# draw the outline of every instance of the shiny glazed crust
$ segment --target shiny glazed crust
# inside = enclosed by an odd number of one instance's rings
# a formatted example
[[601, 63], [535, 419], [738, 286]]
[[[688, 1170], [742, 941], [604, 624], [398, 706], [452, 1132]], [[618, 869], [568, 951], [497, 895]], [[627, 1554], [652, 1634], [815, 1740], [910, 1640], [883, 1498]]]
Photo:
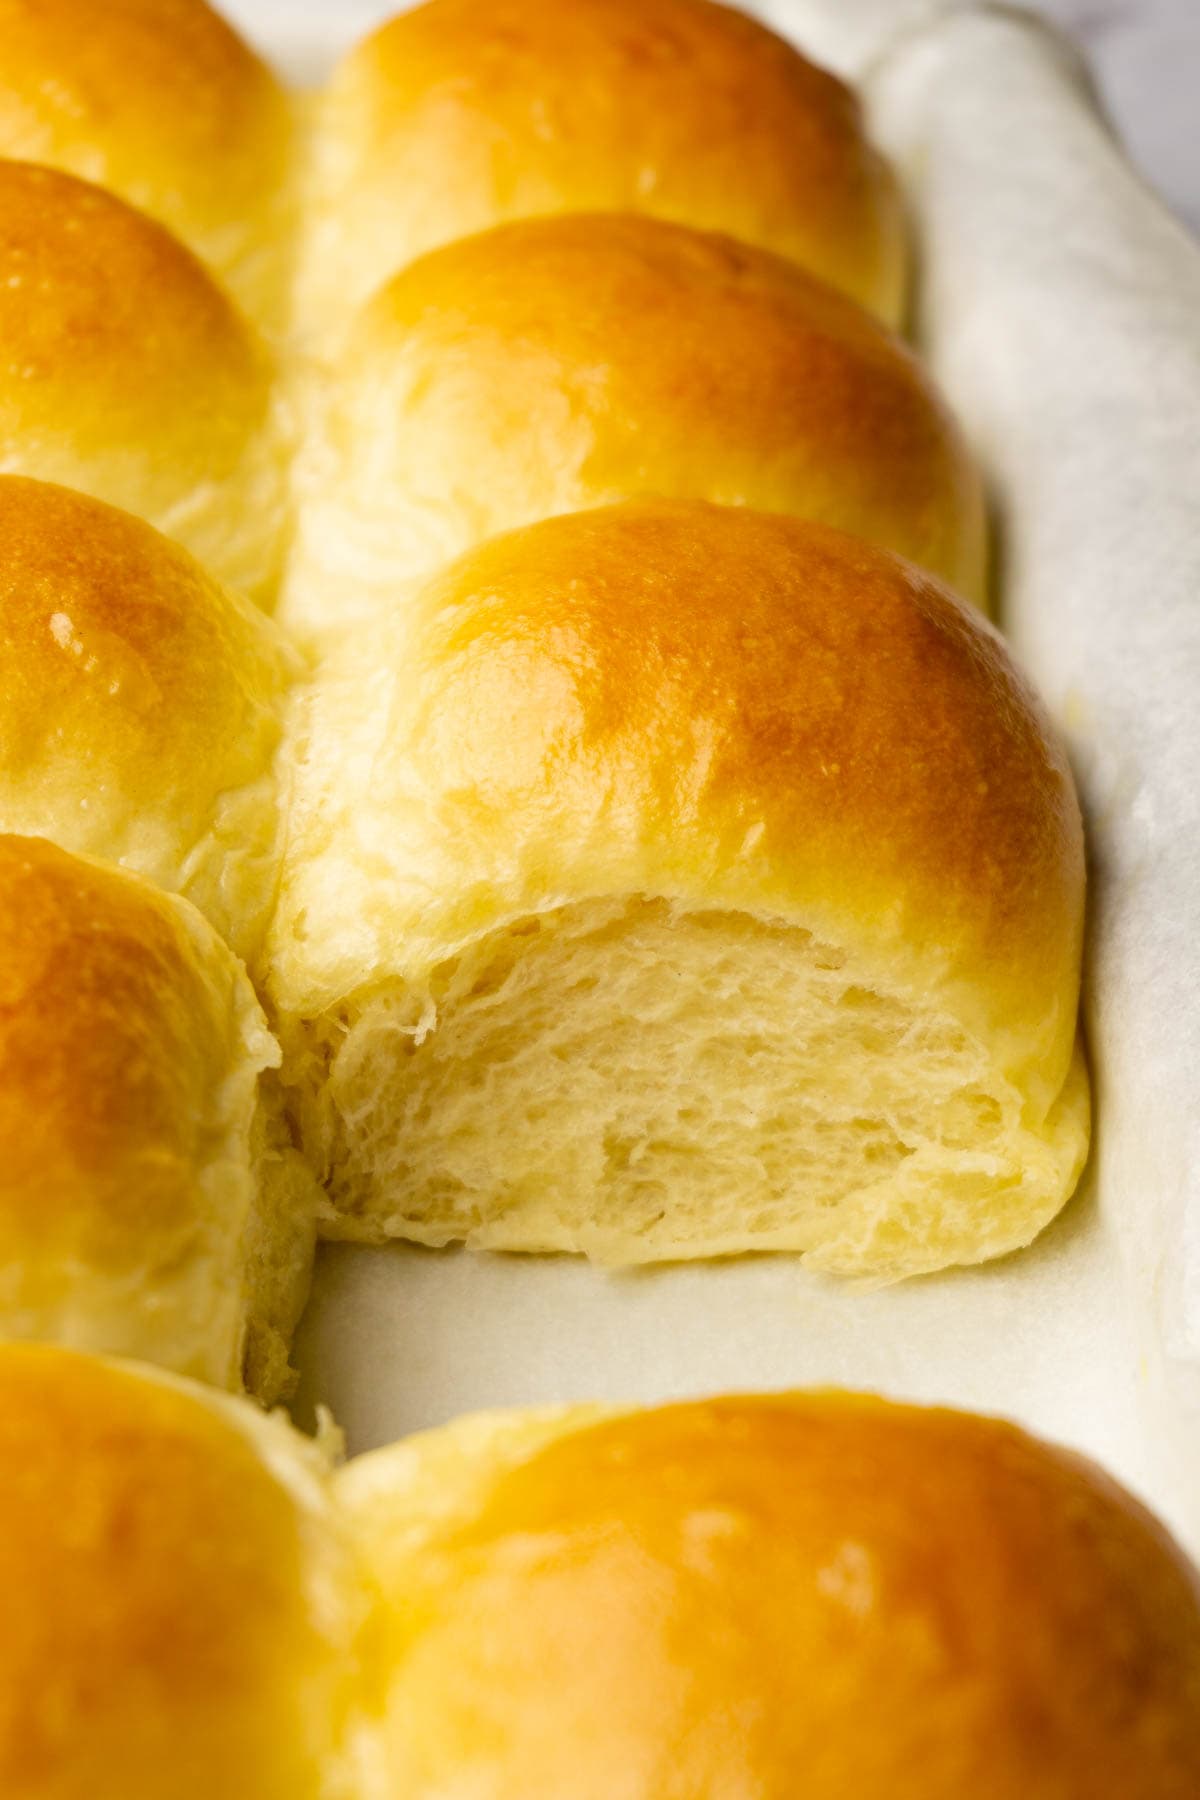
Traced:
[[348, 1558], [325, 1498], [322, 1460], [299, 1434], [252, 1407], [134, 1365], [104, 1362], [52, 1347], [0, 1346], [0, 1591], [0, 1791], [23, 1800], [212, 1800], [216, 1794], [253, 1794], [256, 1800], [323, 1800], [335, 1794], [332, 1765], [344, 1711], [356, 1593]]
[[984, 513], [980, 480], [952, 417], [916, 357], [862, 310], [792, 264], [734, 240], [643, 217], [574, 214], [519, 222], [456, 242], [414, 263], [384, 286], [363, 311], [316, 395], [297, 480], [299, 548], [291, 569], [284, 611], [301, 627], [337, 627], [402, 605], [413, 584], [486, 537], [555, 514], [649, 494], [747, 505], [831, 523], [916, 560], [974, 600], [984, 595]]
[[427, 1800], [462, 1791], [484, 1800], [552, 1793], [564, 1800], [681, 1800], [752, 1791], [764, 1800], [963, 1800], [1192, 1800], [1200, 1774], [1200, 1579], [1167, 1535], [1131, 1497], [1092, 1466], [996, 1420], [836, 1392], [726, 1397], [643, 1410], [585, 1407], [474, 1416], [331, 1470], [327, 1452], [245, 1403], [146, 1369], [45, 1347], [0, 1346], [0, 1587], [0, 1783], [21, 1800], [201, 1800], [225, 1790], [276, 1800]]
[[310, 323], [323, 322], [425, 250], [506, 220], [557, 212], [635, 211], [726, 233], [799, 262], [894, 324], [902, 309], [904, 258], [900, 204], [891, 173], [863, 136], [857, 99], [849, 90], [748, 16], [704, 0], [431, 0], [385, 25], [351, 52], [334, 76], [326, 100], [316, 184], [307, 301]]
[[482, 1415], [356, 1460], [338, 1478], [339, 1497], [379, 1586], [382, 1621], [372, 1639], [394, 1790], [424, 1800], [468, 1778], [477, 1800], [512, 1800], [535, 1791], [574, 1800], [753, 1793], [767, 1800], [963, 1800], [1186, 1800], [1200, 1781], [1200, 1586], [1195, 1572], [1148, 1513], [1094, 1467], [993, 1419], [828, 1393], [727, 1398], [630, 1413], [584, 1407], [552, 1413]]
[[274, 898], [279, 820], [274, 761], [280, 738], [284, 695], [301, 667], [298, 655], [255, 607], [217, 584], [192, 558], [141, 520], [71, 490], [14, 476], [0, 477], [0, 829], [51, 836], [69, 849], [122, 862], [194, 901], [245, 958], [254, 954]]
[[29, 163], [0, 163], [0, 468], [83, 490], [139, 516], [185, 545], [219, 578], [264, 601], [270, 598], [277, 577], [285, 509], [286, 464], [272, 416], [273, 367], [266, 350], [203, 264], [164, 228], [98, 187]]
[[[1074, 1045], [1084, 876], [1079, 808], [1063, 750], [996, 633], [940, 585], [910, 565], [830, 529], [774, 515], [686, 502], [646, 501], [561, 517], [493, 539], [429, 584], [387, 637], [330, 655], [315, 686], [298, 779], [296, 817], [273, 938], [273, 982], [285, 1008], [336, 1001], [379, 968], [414, 972], [482, 927], [556, 900], [622, 891], [662, 894], [819, 928], [838, 942], [873, 943], [906, 979], [955, 988], [971, 1018], [1004, 1041], [1004, 1064], [1049, 1097], [1060, 1085]], [[334, 873], [338, 906], [356, 900], [354, 932], [333, 931]], [[303, 950], [293, 927], [304, 911]]]
[[280, 85], [245, 43], [203, 0], [106, 0], [100, 25], [92, 0], [0, 0], [0, 155], [49, 165], [100, 184], [166, 225], [226, 282], [254, 319], [276, 324], [282, 312], [290, 212], [289, 167], [292, 151], [292, 109]]

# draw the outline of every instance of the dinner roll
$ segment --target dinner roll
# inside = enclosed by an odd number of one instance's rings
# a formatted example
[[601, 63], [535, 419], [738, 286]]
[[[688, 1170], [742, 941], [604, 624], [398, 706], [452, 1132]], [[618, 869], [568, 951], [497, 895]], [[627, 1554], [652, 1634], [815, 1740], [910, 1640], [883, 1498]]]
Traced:
[[309, 630], [394, 606], [406, 583], [435, 570], [488, 535], [561, 512], [647, 494], [705, 498], [821, 519], [908, 555], [975, 599], [983, 594], [984, 534], [981, 484], [958, 430], [925, 370], [903, 346], [860, 309], [787, 262], [730, 240], [647, 218], [616, 214], [523, 220], [461, 241], [415, 262], [382, 289], [365, 309], [318, 399], [297, 485], [300, 541], [285, 602], [288, 617]]
[[248, 1405], [152, 1372], [46, 1347], [0, 1347], [0, 1718], [0, 1789], [9, 1800], [210, 1800], [222, 1794], [265, 1800], [330, 1800], [349, 1791], [331, 1780], [345, 1711], [357, 1592], [329, 1504], [324, 1460], [296, 1432]]
[[322, 331], [404, 264], [430, 249], [504, 221], [549, 213], [631, 210], [729, 234], [798, 261], [894, 323], [902, 307], [904, 246], [898, 191], [888, 167], [865, 140], [857, 97], [760, 24], [737, 11], [702, 0], [430, 0], [384, 25], [349, 54], [334, 74], [321, 112], [306, 220], [310, 236], [303, 304], [309, 330]]
[[386, 1791], [417, 1800], [469, 1792], [473, 1800], [596, 1800], [745, 1795], [782, 1800], [1188, 1800], [1200, 1791], [1200, 1578], [1155, 1520], [1095, 1467], [994, 1420], [831, 1393], [726, 1399], [597, 1417], [592, 1409], [476, 1418], [351, 1463], [339, 1478], [340, 1498], [379, 1580], [382, 1618], [372, 1640], [384, 1708]]
[[163, 228], [99, 188], [33, 164], [0, 161], [0, 468], [71, 485], [135, 512], [181, 542], [222, 579], [264, 600], [273, 588], [284, 513], [286, 461], [271, 419], [272, 370], [267, 356], [205, 268]]
[[329, 1186], [341, 1235], [582, 1252], [612, 1263], [788, 1248], [826, 1269], [887, 1279], [1000, 1254], [1027, 1243], [1068, 1199], [1086, 1154], [1089, 1097], [1076, 1031], [1084, 884], [1080, 817], [1066, 757], [994, 631], [917, 568], [829, 528], [743, 509], [661, 500], [568, 515], [495, 538], [428, 584], [402, 619], [346, 642], [325, 661], [288, 738], [296, 786], [270, 971], [303, 1138]]
[[0, 829], [46, 835], [71, 849], [125, 864], [192, 899], [243, 956], [254, 954], [275, 894], [278, 825], [274, 762], [285, 690], [300, 667], [297, 655], [256, 607], [216, 585], [187, 554], [138, 519], [66, 488], [9, 475], [0, 478]]
[[288, 1385], [287, 1345], [308, 1290], [317, 1199], [311, 1174], [288, 1138], [272, 1076], [280, 1057], [242, 967], [193, 907], [120, 870], [68, 854], [39, 837], [0, 837], [0, 1338], [36, 1338], [133, 1356], [224, 1386], [246, 1384], [267, 1399]]
[[105, 186], [167, 226], [217, 273], [259, 323], [278, 323], [284, 298], [286, 238], [290, 231], [291, 106], [274, 76], [227, 24], [201, 0], [107, 0], [99, 16], [92, 0], [0, 0], [0, 155], [47, 164]]

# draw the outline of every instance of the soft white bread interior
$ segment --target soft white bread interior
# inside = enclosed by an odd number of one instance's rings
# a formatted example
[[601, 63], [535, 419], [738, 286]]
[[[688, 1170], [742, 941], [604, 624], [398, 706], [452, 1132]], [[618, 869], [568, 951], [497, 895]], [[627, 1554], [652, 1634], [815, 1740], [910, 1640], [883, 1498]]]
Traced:
[[825, 527], [743, 509], [658, 500], [569, 515], [493, 539], [429, 584], [401, 617], [329, 655], [295, 711], [288, 738], [296, 785], [269, 976], [302, 1138], [330, 1190], [333, 1233], [585, 1253], [613, 1263], [787, 1248], [837, 1272], [892, 1278], [1000, 1254], [1027, 1243], [1069, 1198], [1087, 1151], [1089, 1092], [1076, 1032], [1085, 879], [1079, 810], [1064, 753], [998, 637], [975, 612], [913, 566]]
[[300, 657], [255, 606], [218, 585], [182, 550], [138, 519], [76, 492], [14, 475], [0, 478], [0, 829], [48, 836], [70, 849], [127, 865], [191, 899], [243, 957], [253, 956], [275, 899], [280, 825], [275, 766], [284, 696], [301, 667]]
[[242, 39], [202, 0], [110, 0], [98, 11], [92, 0], [0, 0], [0, 155], [50, 165], [106, 187], [165, 225], [211, 267], [256, 322], [273, 327], [282, 319], [294, 222], [291, 182], [293, 106], [276, 79]]
[[0, 162], [0, 468], [81, 489], [140, 516], [181, 543], [221, 579], [266, 602], [274, 592], [285, 512], [286, 456], [273, 405], [274, 369], [262, 345], [203, 265], [164, 228], [98, 187], [32, 164]]
[[745, 13], [701, 0], [429, 0], [385, 24], [344, 59], [324, 95], [316, 134], [300, 307], [304, 329], [323, 335], [398, 268], [428, 250], [504, 221], [551, 213], [602, 211], [639, 212], [725, 233], [800, 262], [893, 323], [900, 315], [904, 281], [903, 229], [898, 193], [891, 172], [865, 139], [857, 97]]
[[953, 420], [919, 361], [867, 313], [793, 264], [728, 238], [636, 215], [558, 215], [497, 227], [422, 257], [383, 286], [356, 320], [342, 352], [312, 385], [296, 482], [298, 540], [282, 605], [288, 620], [307, 630], [349, 625], [400, 605], [413, 584], [488, 536], [555, 514], [648, 494], [748, 505], [822, 520], [907, 555], [974, 600], [984, 593], [984, 509], [979, 477]]
[[288, 1344], [308, 1292], [318, 1196], [310, 1170], [290, 1142], [273, 1073], [280, 1058], [245, 972], [193, 907], [120, 870], [68, 854], [41, 838], [0, 838], [0, 1338], [45, 1340], [139, 1358], [228, 1388], [244, 1385], [268, 1401], [289, 1387]]
[[1200, 1791], [1200, 1578], [1155, 1520], [1096, 1468], [995, 1420], [826, 1392], [723, 1399], [640, 1412], [499, 1414], [470, 1419], [352, 1462], [337, 1476], [339, 1502], [380, 1593], [368, 1677], [382, 1696], [382, 1791], [415, 1800], [469, 1793], [471, 1800], [640, 1800], [745, 1795], [774, 1800], [1187, 1800]]
[[359, 1597], [352, 1564], [329, 1503], [326, 1461], [300, 1434], [248, 1404], [148, 1370], [44, 1346], [0, 1346], [0, 1789], [8, 1800], [211, 1800], [220, 1795], [276, 1800], [358, 1800], [337, 1775], [348, 1707]]

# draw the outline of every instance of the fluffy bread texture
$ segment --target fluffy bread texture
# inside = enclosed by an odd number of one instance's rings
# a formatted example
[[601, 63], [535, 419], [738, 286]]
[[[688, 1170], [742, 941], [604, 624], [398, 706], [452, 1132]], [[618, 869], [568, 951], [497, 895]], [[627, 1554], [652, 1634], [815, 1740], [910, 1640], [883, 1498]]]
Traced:
[[335, 1782], [346, 1714], [358, 1596], [351, 1565], [328, 1500], [326, 1463], [305, 1439], [248, 1404], [150, 1371], [45, 1346], [0, 1346], [0, 1706], [0, 1790], [11, 1800], [192, 1800], [243, 1794], [258, 1800], [334, 1800], [354, 1791]]
[[389, 21], [350, 53], [335, 73], [321, 105], [307, 214], [308, 242], [301, 287], [301, 318], [309, 332], [327, 333], [378, 285], [423, 252], [499, 223], [542, 214], [605, 211], [644, 213], [728, 234], [795, 260], [894, 323], [901, 312], [904, 280], [903, 222], [894, 178], [864, 137], [857, 98], [751, 17], [705, 0], [429, 0]]
[[831, 1393], [719, 1399], [633, 1413], [590, 1410], [481, 1416], [353, 1461], [337, 1477], [339, 1501], [380, 1592], [371, 1674], [382, 1696], [384, 1790], [417, 1800], [468, 1792], [474, 1800], [600, 1800], [752, 1794], [762, 1800], [1124, 1800], [1187, 1800], [1200, 1790], [1200, 1578], [1155, 1520], [1096, 1468], [996, 1420]]
[[1078, 805], [1065, 755], [998, 637], [972, 610], [914, 567], [830, 529], [743, 509], [662, 500], [572, 514], [496, 538], [431, 582], [389, 632], [347, 642], [326, 660], [293, 720], [294, 802], [269, 971], [302, 1138], [331, 1192], [333, 1233], [586, 1253], [616, 1263], [774, 1248], [801, 1251], [820, 1268], [887, 1279], [998, 1255], [1028, 1243], [1069, 1198], [1087, 1152], [1089, 1092], [1076, 1032], [1085, 873]]
[[0, 161], [0, 468], [77, 488], [136, 514], [181, 543], [220, 579], [266, 602], [274, 592], [285, 516], [286, 454], [274, 417], [272, 361], [205, 267], [165, 229], [98, 187], [32, 164]]
[[315, 1182], [288, 1135], [275, 1080], [279, 1053], [242, 967], [194, 908], [137, 877], [69, 854], [42, 839], [0, 836], [0, 1307], [0, 1338], [45, 1340], [128, 1356], [270, 1400], [289, 1386], [288, 1344], [309, 1288], [317, 1205]]
[[291, 174], [293, 126], [291, 104], [275, 78], [238, 35], [202, 0], [107, 0], [99, 16], [92, 0], [0, 0], [0, 156], [49, 165], [99, 184], [160, 221], [214, 270], [257, 323], [276, 326], [283, 315], [292, 220]]
[[906, 348], [858, 307], [787, 261], [723, 237], [639, 216], [613, 214], [528, 219], [462, 240], [415, 262], [381, 289], [355, 322], [344, 350], [313, 390], [296, 484], [298, 541], [283, 604], [287, 618], [305, 630], [349, 624], [394, 608], [414, 584], [487, 537], [549, 516], [644, 495], [705, 499], [809, 517], [856, 533], [921, 563], [969, 598], [984, 597], [985, 532], [981, 484], [959, 431], [926, 372]]
[[286, 690], [301, 668], [300, 657], [255, 606], [218, 585], [181, 549], [140, 520], [77, 492], [16, 476], [0, 478], [0, 829], [48, 836], [72, 850], [126, 865], [192, 900], [243, 957], [254, 956], [276, 895], [280, 827], [275, 762]]

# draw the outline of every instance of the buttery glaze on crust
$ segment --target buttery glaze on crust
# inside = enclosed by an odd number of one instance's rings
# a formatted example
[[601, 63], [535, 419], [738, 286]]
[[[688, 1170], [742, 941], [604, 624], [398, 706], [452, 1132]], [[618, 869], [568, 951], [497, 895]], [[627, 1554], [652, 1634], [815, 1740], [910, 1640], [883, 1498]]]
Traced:
[[[1003, 1048], [999, 1060], [1047, 1106], [1063, 1082], [1074, 1044], [1084, 875], [1081, 819], [1066, 756], [996, 633], [945, 589], [910, 565], [831, 529], [746, 509], [667, 501], [634, 503], [556, 518], [491, 540], [428, 585], [386, 642], [346, 646], [319, 681], [275, 938], [275, 976], [284, 1005], [334, 1003], [379, 967], [414, 970], [485, 924], [559, 901], [617, 892], [659, 894], [805, 924], [837, 943], [868, 942], [918, 989], [934, 981], [956, 992], [966, 1015]], [[333, 930], [333, 901], [354, 931]], [[358, 792], [356, 770], [370, 768], [369, 789]], [[303, 950], [290, 929], [303, 913]]]
[[301, 545], [289, 585], [287, 615], [305, 626], [334, 626], [400, 604], [412, 584], [490, 535], [558, 513], [648, 494], [700, 498], [817, 518], [907, 555], [971, 598], [983, 599], [984, 525], [980, 482], [958, 429], [927, 374], [902, 344], [851, 303], [786, 261], [720, 236], [645, 218], [612, 214], [530, 219], [467, 238], [418, 260], [381, 289], [360, 316], [325, 385], [299, 479]]
[[167, 230], [99, 188], [34, 164], [0, 162], [0, 468], [76, 487], [135, 513], [187, 546], [217, 577], [261, 598], [272, 586], [283, 520], [285, 471], [282, 450], [269, 441], [272, 370], [264, 351], [208, 272]]
[[0, 1347], [0, 1593], [0, 1791], [13, 1800], [209, 1800], [216, 1795], [253, 1794], [256, 1800], [311, 1800], [326, 1796], [349, 1656], [343, 1598], [334, 1588], [346, 1575], [324, 1502], [315, 1454], [299, 1435], [248, 1407], [133, 1366], [105, 1363], [56, 1348]]
[[0, 829], [49, 835], [71, 849], [122, 863], [191, 898], [243, 956], [253, 955], [275, 893], [277, 821], [274, 763], [284, 692], [299, 668], [299, 658], [255, 607], [218, 586], [188, 555], [137, 518], [67, 489], [14, 476], [0, 479]]
[[481, 1416], [357, 1460], [338, 1476], [340, 1498], [374, 1567], [382, 1600], [374, 1662], [386, 1701], [387, 1767], [393, 1790], [417, 1800], [448, 1793], [468, 1777], [473, 1800], [552, 1794], [564, 1800], [656, 1800], [751, 1793], [769, 1800], [1097, 1800], [1187, 1800], [1200, 1790], [1200, 1580], [1161, 1526], [1095, 1467], [994, 1420], [831, 1393], [732, 1398], [596, 1417], [595, 1409]]
[[863, 137], [857, 100], [848, 89], [750, 17], [703, 0], [432, 0], [386, 23], [347, 57], [333, 78], [322, 117], [307, 298], [309, 322], [321, 324], [423, 251], [506, 220], [556, 212], [636, 211], [727, 233], [798, 261], [894, 323], [902, 305], [903, 253], [900, 207], [893, 177]]
[[260, 1087], [260, 1074], [278, 1063], [278, 1052], [239, 963], [191, 907], [120, 871], [70, 855], [43, 839], [0, 836], [0, 1322], [0, 1337], [50, 1339], [141, 1358], [225, 1386], [240, 1387], [246, 1358], [251, 1385], [272, 1399], [287, 1376], [286, 1345], [307, 1291], [316, 1197], [312, 1181]]
[[277, 321], [281, 308], [291, 140], [291, 104], [269, 70], [204, 0], [106, 0], [100, 14], [92, 0], [0, 0], [0, 154], [58, 167], [108, 188], [163, 223], [219, 274], [259, 323]]

